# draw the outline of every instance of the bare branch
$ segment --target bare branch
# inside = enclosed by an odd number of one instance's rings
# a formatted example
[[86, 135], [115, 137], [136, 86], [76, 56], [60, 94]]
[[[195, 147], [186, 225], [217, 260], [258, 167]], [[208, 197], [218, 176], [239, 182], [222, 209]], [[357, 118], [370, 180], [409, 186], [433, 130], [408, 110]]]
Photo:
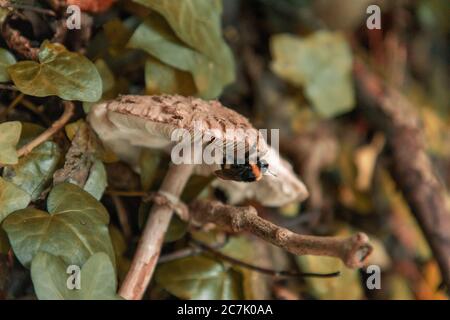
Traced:
[[283, 270], [279, 271], [271, 269], [260, 267], [232, 257], [227, 255], [204, 243], [194, 239], [191, 239], [191, 243], [192, 243], [199, 248], [210, 253], [214, 256], [218, 258], [239, 266], [255, 271], [268, 275], [278, 277], [308, 277], [325, 278], [336, 277], [340, 275], [339, 271], [331, 273], [303, 273], [295, 271]]
[[64, 102], [64, 111], [61, 117], [51, 125], [51, 127], [46, 130], [30, 142], [22, 147], [17, 152], [19, 157], [24, 156], [31, 152], [35, 148], [44, 142], [48, 140], [57, 132], [65, 126], [70, 119], [74, 113], [74, 103], [67, 101]]
[[[152, 208], [129, 271], [121, 286], [119, 293], [123, 298], [130, 300], [136, 300], [141, 299], [152, 277], [160, 253], [163, 240], [173, 214], [171, 207], [167, 205], [159, 205], [155, 203]], [[180, 195], [192, 172], [193, 167], [190, 165], [172, 165], [169, 169], [159, 191], [178, 198]]]
[[450, 214], [446, 201], [445, 189], [436, 176], [430, 159], [425, 150], [424, 138], [420, 123], [419, 117], [410, 101], [398, 91], [384, 84], [380, 78], [371, 72], [367, 68], [361, 61], [356, 60], [354, 69], [361, 109], [366, 113], [367, 119], [374, 123], [374, 125], [386, 133], [388, 146], [393, 160], [390, 170], [395, 179], [426, 237], [440, 268], [443, 280], [450, 289], [450, 240], [448, 232], [450, 228]]
[[208, 223], [215, 223], [218, 227], [230, 232], [236, 232], [247, 231], [258, 236], [263, 239], [292, 253], [298, 255], [311, 255], [328, 256], [340, 258], [348, 267], [353, 268], [362, 267], [373, 249], [366, 234], [362, 233], [358, 233], [353, 236], [348, 238], [330, 237], [321, 237], [297, 234], [274, 224], [258, 216], [256, 209], [250, 206], [246, 207], [235, 207], [223, 204], [217, 201], [209, 201], [203, 200], [193, 202], [190, 207], [190, 212], [195, 222], [203, 224]]

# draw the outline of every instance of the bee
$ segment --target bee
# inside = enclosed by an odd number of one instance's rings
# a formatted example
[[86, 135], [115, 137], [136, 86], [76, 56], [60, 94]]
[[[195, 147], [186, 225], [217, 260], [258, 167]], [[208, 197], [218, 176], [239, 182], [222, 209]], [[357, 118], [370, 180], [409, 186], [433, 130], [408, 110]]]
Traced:
[[266, 172], [268, 171], [269, 167], [268, 163], [263, 160], [257, 159], [256, 163], [251, 163], [247, 162], [243, 164], [227, 164], [225, 163], [221, 165], [221, 169], [214, 172], [220, 178], [226, 180], [230, 180], [242, 182], [252, 182], [259, 181]]

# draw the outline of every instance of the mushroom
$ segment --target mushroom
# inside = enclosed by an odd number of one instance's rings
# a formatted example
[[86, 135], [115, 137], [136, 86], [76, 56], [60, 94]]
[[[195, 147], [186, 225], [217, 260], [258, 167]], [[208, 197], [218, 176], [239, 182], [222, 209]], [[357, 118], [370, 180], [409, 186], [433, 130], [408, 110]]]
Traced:
[[[103, 143], [114, 151], [119, 157], [137, 169], [137, 161], [141, 148], [163, 149], [171, 152], [176, 144], [171, 138], [176, 129], [183, 129], [193, 134], [190, 143], [196, 143], [196, 128], [203, 135], [208, 136], [209, 142], [219, 145], [220, 141], [226, 146], [232, 145], [233, 153], [243, 146], [246, 154], [252, 149], [257, 150], [268, 164], [270, 168], [277, 176], [266, 176], [255, 183], [242, 183], [218, 180], [215, 184], [229, 190], [240, 190], [241, 198], [233, 197], [234, 202], [250, 197], [256, 198], [264, 205], [281, 205], [294, 200], [303, 201], [308, 195], [305, 187], [286, 162], [278, 158], [276, 152], [261, 139], [252, 139], [258, 136], [257, 132], [246, 118], [222, 105], [217, 101], [205, 101], [195, 98], [176, 95], [150, 96], [123, 95], [114, 100], [95, 105], [88, 116], [88, 121]], [[170, 206], [165, 206], [155, 203], [152, 208], [129, 271], [119, 292], [121, 296], [127, 299], [141, 299], [151, 278], [158, 259], [164, 236], [173, 214]], [[169, 199], [178, 199], [192, 172], [208, 175], [221, 170], [221, 165], [214, 163], [212, 164], [184, 164], [172, 165], [166, 175], [159, 192]], [[233, 141], [229, 141], [224, 131], [228, 129], [241, 129], [246, 133], [234, 137]]]
[[[175, 129], [184, 129], [192, 133], [195, 128], [219, 141], [226, 139], [225, 133], [226, 129], [243, 129], [247, 135], [240, 137], [247, 146], [252, 143], [248, 136], [258, 136], [258, 132], [246, 118], [234, 111], [223, 106], [217, 101], [206, 101], [196, 98], [175, 95], [153, 96], [139, 96], [125, 95], [111, 101], [98, 104], [94, 106], [88, 117], [89, 122], [102, 141], [117, 154], [120, 159], [128, 163], [138, 170], [138, 161], [141, 148], [163, 149], [170, 153], [175, 143], [171, 138]], [[296, 201], [304, 201], [308, 195], [306, 188], [293, 171], [289, 163], [282, 159], [274, 149], [267, 145], [263, 139], [257, 139], [257, 147], [263, 161], [267, 163], [272, 174], [266, 174], [264, 178], [252, 183], [245, 183], [220, 179], [213, 182], [214, 186], [224, 190], [229, 197], [230, 203], [235, 204], [247, 199], [254, 199], [266, 206], [281, 206]], [[220, 170], [220, 164], [198, 164], [193, 167], [194, 174], [209, 175]]]

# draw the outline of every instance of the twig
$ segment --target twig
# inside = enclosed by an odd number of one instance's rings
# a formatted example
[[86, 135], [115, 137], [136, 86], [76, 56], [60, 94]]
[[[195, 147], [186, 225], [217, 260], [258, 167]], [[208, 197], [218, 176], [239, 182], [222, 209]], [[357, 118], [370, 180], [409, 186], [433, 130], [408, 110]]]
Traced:
[[[178, 250], [174, 252], [163, 255], [158, 259], [158, 264], [165, 263], [176, 260], [180, 259], [197, 255], [203, 253], [204, 251], [203, 249], [198, 247], [199, 246], [192, 246], [182, 249]], [[223, 247], [228, 243], [229, 238], [227, 235], [224, 240], [216, 243], [211, 246], [211, 247], [215, 249], [219, 249]]]
[[148, 196], [148, 192], [142, 191], [124, 191], [107, 189], [105, 192], [105, 194], [113, 196], [130, 197], [144, 197]]
[[6, 115], [14, 109], [21, 101], [24, 97], [24, 94], [19, 94], [8, 106], [7, 108], [0, 113], [0, 118], [1, 118]]
[[408, 99], [399, 92], [384, 84], [381, 79], [369, 71], [361, 61], [355, 60], [354, 71], [361, 108], [365, 112], [367, 119], [380, 129], [385, 131], [387, 138], [387, 144], [393, 160], [390, 170], [420, 226], [428, 242], [439, 265], [442, 277], [448, 289], [450, 288], [450, 240], [448, 230], [450, 230], [450, 214], [446, 201], [445, 189], [435, 174], [430, 160], [425, 150], [423, 133], [420, 126], [420, 122], [414, 107]]
[[31, 152], [35, 148], [44, 142], [48, 140], [58, 131], [65, 126], [65, 125], [70, 119], [74, 113], [74, 103], [67, 101], [64, 102], [64, 111], [61, 117], [51, 125], [51, 127], [46, 130], [34, 139], [24, 146], [17, 151], [18, 157], [24, 156]]
[[[9, 26], [8, 21], [3, 21], [1, 32], [5, 41], [9, 47], [28, 59], [33, 60], [37, 60], [38, 58], [39, 48], [34, 48], [31, 44], [30, 40], [22, 35], [19, 31], [14, 29]], [[8, 20], [9, 18], [5, 19]]]
[[[173, 214], [173, 210], [168, 206], [162, 206], [154, 203], [151, 210], [137, 249], [130, 268], [118, 293], [124, 298], [130, 300], [134, 300], [141, 299], [152, 277], [160, 253], [163, 240]], [[172, 165], [167, 173], [159, 191], [173, 195], [175, 197], [179, 197], [192, 172], [192, 165]]]
[[[52, 16], [56, 16], [56, 14], [53, 10], [42, 8], [24, 4], [8, 3], [8, 4], [6, 7], [9, 7], [22, 10], [34, 11], [34, 12], [46, 15]], [[5, 6], [2, 5], [1, 7], [5, 7]]]
[[128, 214], [123, 202], [120, 198], [119, 196], [113, 195], [111, 197], [116, 209], [120, 224], [121, 225], [124, 236], [127, 240], [131, 239], [132, 233], [132, 231], [129, 223]]
[[215, 223], [218, 227], [230, 232], [236, 232], [247, 231], [258, 236], [263, 239], [296, 255], [311, 255], [330, 256], [340, 258], [348, 267], [353, 268], [362, 267], [373, 249], [369, 243], [367, 235], [363, 233], [358, 233], [353, 236], [348, 238], [328, 237], [322, 237], [296, 234], [286, 229], [276, 225], [258, 216], [256, 209], [250, 206], [246, 207], [236, 207], [223, 204], [217, 201], [212, 201], [202, 200], [193, 202], [190, 207], [190, 213], [195, 222], [203, 224], [206, 223]]
[[278, 277], [310, 277], [325, 278], [336, 277], [340, 275], [339, 271], [331, 273], [326, 273], [322, 274], [318, 273], [303, 273], [294, 271], [282, 270], [280, 271], [264, 268], [247, 263], [243, 261], [224, 254], [208, 245], [195, 239], [191, 239], [190, 242], [196, 246], [210, 253], [214, 256], [220, 259], [230, 262], [230, 263], [268, 275]]
[[7, 90], [15, 91], [19, 91], [19, 89], [13, 85], [1, 84], [0, 85], [0, 89]]
[[21, 101], [21, 105], [32, 112], [33, 113], [37, 115], [46, 126], [50, 126], [51, 125], [51, 121], [42, 111], [42, 106], [39, 107], [30, 101], [26, 99], [22, 99]]

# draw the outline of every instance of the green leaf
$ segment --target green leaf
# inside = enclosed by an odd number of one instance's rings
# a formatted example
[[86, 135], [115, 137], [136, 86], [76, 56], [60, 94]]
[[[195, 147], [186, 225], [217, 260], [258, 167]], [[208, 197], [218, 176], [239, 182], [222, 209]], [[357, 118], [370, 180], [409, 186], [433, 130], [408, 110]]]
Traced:
[[107, 185], [107, 175], [106, 170], [102, 161], [98, 160], [94, 160], [93, 164], [90, 170], [89, 176], [83, 188], [84, 190], [88, 192], [98, 200], [100, 200], [102, 197]]
[[[178, 37], [185, 43], [194, 48], [208, 57], [214, 60], [219, 56], [232, 61], [231, 53], [222, 37], [221, 25], [222, 5], [222, 0], [187, 0], [175, 2], [171, 0], [134, 0], [135, 2], [148, 7], [156, 11], [166, 19]], [[233, 72], [229, 69], [228, 73], [232, 79]], [[224, 61], [225, 64], [230, 61]]]
[[352, 77], [352, 56], [351, 51], [344, 37], [339, 33], [320, 31], [306, 38], [302, 38], [286, 34], [277, 35], [271, 38], [271, 49], [273, 56], [272, 68], [275, 73], [284, 79], [296, 85], [304, 87], [306, 97], [310, 99], [316, 111], [321, 115], [327, 117], [332, 117], [352, 110], [355, 104], [354, 91]]
[[31, 197], [33, 201], [39, 198], [41, 193], [50, 181], [59, 161], [61, 154], [58, 146], [55, 142], [47, 141], [35, 148], [27, 155], [19, 159], [18, 165], [5, 167], [3, 173], [3, 177], [26, 191]]
[[[104, 100], [105, 98], [105, 94], [114, 89], [115, 85], [115, 79], [114, 75], [104, 60], [100, 59], [98, 59], [95, 63], [95, 65], [97, 69], [102, 80], [102, 99], [97, 102]], [[83, 109], [85, 112], [87, 114], [95, 103], [91, 102], [83, 102]]]
[[186, 233], [188, 228], [188, 224], [180, 219], [176, 214], [171, 220], [168, 229], [165, 234], [164, 237], [164, 242], [167, 243], [176, 241], [182, 238]]
[[17, 143], [19, 142], [22, 126], [20, 122], [16, 121], [0, 123], [0, 133], [1, 131], [0, 140], [0, 164], [6, 165], [11, 164], [15, 164], [18, 162], [18, 158], [16, 148]]
[[158, 284], [171, 293], [181, 299], [199, 299], [203, 300], [218, 299], [224, 300], [227, 299], [242, 299], [242, 289], [240, 285], [241, 281], [239, 274], [225, 265], [209, 258], [200, 256], [184, 258], [163, 264], [156, 269], [155, 278]]
[[68, 264], [82, 265], [91, 255], [97, 252], [105, 252], [115, 261], [114, 254], [108, 230], [109, 216], [104, 206], [88, 193], [75, 185], [68, 183], [61, 183], [53, 188], [47, 200], [47, 208], [49, 213], [32, 208], [17, 211], [6, 219], [3, 224], [3, 228], [7, 233], [12, 247], [18, 259], [24, 266], [29, 267], [32, 259], [38, 251], [44, 251], [60, 257]]
[[38, 299], [43, 300], [110, 300], [121, 299], [116, 293], [117, 287], [117, 281], [113, 265], [107, 254], [101, 252], [92, 255], [82, 267], [79, 274], [80, 278], [80, 289], [68, 289], [67, 282], [72, 273], [67, 273], [67, 265], [64, 260], [51, 254], [42, 251], [37, 253], [32, 262], [31, 267], [31, 275], [35, 291]]
[[11, 213], [17, 210], [25, 208], [29, 203], [31, 199], [29, 194], [14, 184], [5, 180], [0, 177], [0, 223]]
[[14, 56], [8, 51], [6, 49], [0, 48], [0, 82], [6, 82], [10, 80], [10, 79], [9, 75], [7, 71], [7, 67], [16, 63], [16, 60]]
[[143, 191], [149, 191], [155, 180], [157, 172], [160, 167], [161, 157], [160, 153], [154, 150], [148, 149], [143, 149], [140, 154], [139, 160], [140, 178]]
[[169, 1], [137, 0], [136, 2], [153, 9], [163, 16], [166, 20], [154, 14], [137, 28], [129, 42], [128, 47], [141, 49], [168, 65], [183, 71], [190, 72], [194, 79], [199, 95], [206, 99], [215, 98], [220, 95], [224, 87], [235, 80], [234, 60], [230, 50], [222, 38], [220, 19], [222, 9], [220, 1], [200, 0], [189, 0], [177, 3]]
[[39, 57], [39, 63], [32, 61], [22, 61], [8, 67], [8, 71], [14, 83], [20, 91], [28, 95], [43, 97], [54, 95], [66, 100], [76, 100], [93, 102], [97, 101], [101, 98], [102, 90], [102, 80], [94, 64], [81, 54], [68, 51], [63, 45], [44, 41], [40, 48]]
[[338, 277], [328, 278], [306, 278], [305, 280], [312, 294], [319, 299], [332, 300], [337, 299], [341, 300], [342, 299], [358, 300], [363, 298], [363, 291], [358, 270], [350, 269], [344, 266], [340, 259], [331, 257], [326, 257], [306, 255], [302, 256], [296, 256], [297, 262], [303, 272], [328, 273], [335, 272], [339, 270], [342, 271]]

